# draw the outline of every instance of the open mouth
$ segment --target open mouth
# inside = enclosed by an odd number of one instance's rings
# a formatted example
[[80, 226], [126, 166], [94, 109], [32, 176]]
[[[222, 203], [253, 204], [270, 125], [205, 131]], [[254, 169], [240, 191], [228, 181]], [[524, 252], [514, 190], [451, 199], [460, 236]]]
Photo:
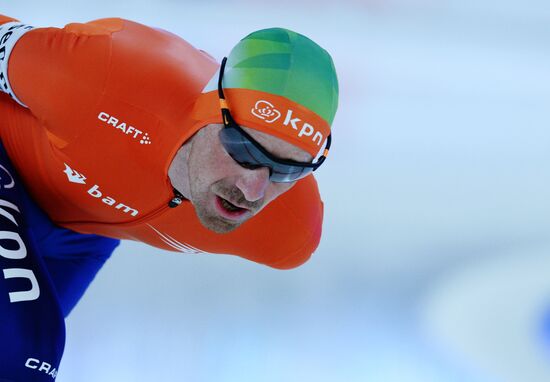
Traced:
[[216, 196], [216, 203], [220, 211], [224, 216], [232, 218], [236, 218], [241, 216], [249, 210], [239, 207], [233, 204], [227, 200], [217, 195]]
[[235, 212], [243, 209], [239, 207], [234, 205], [225, 199], [221, 198], [221, 203], [224, 208], [231, 212]]

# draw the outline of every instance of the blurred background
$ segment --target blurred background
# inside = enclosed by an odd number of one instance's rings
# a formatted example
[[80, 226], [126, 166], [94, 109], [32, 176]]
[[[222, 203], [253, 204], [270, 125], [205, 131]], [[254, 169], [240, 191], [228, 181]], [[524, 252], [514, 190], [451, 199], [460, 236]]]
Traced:
[[186, 255], [165, 252], [136, 243], [124, 243], [115, 253], [67, 321], [67, 342], [58, 382], [162, 381], [369, 382], [415, 381], [550, 382], [550, 2], [543, 0], [340, 0], [280, 0], [267, 4], [255, 1], [104, 1], [3, 1], [1, 12], [36, 26], [56, 26], [103, 17], [119, 16], [172, 31], [220, 60], [238, 40], [253, 30], [274, 26], [290, 27], [312, 38], [332, 53], [340, 79], [340, 107], [334, 125], [332, 154], [317, 176], [325, 206], [324, 234], [320, 246], [309, 262], [293, 271], [277, 271], [230, 256]]

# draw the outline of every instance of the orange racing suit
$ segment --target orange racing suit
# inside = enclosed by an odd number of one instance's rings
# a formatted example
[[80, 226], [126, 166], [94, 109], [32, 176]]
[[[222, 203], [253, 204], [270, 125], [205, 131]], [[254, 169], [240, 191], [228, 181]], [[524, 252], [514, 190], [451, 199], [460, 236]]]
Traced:
[[[14, 165], [33, 198], [57, 225], [82, 233], [92, 233], [114, 238], [135, 240], [163, 249], [188, 253], [218, 253], [235, 255], [276, 268], [285, 269], [296, 267], [306, 261], [318, 245], [321, 235], [323, 208], [315, 179], [309, 175], [234, 232], [218, 234], [204, 228], [198, 219], [190, 202], [186, 201], [173, 209], [167, 205], [174, 195], [167, 169], [180, 146], [207, 123], [193, 118], [192, 111], [199, 94], [220, 66], [211, 57], [173, 34], [123, 19], [111, 18], [89, 22], [69, 24], [63, 28], [34, 28], [22, 34], [6, 57], [8, 82], [16, 100], [0, 92], [0, 137]], [[0, 15], [0, 25], [16, 20]]]

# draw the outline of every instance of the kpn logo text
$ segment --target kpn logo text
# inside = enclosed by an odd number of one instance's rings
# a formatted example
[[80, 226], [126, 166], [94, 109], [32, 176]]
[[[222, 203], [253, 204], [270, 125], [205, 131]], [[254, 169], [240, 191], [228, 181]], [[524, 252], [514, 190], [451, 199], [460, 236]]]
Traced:
[[[288, 108], [283, 123], [284, 126], [290, 126], [297, 131], [298, 137], [311, 137], [311, 140], [319, 146], [323, 143], [323, 134], [320, 132], [315, 130], [314, 126], [301, 120], [300, 118], [294, 116], [294, 111]], [[256, 101], [255, 108], [252, 108], [251, 113], [258, 118], [262, 119], [267, 123], [272, 123], [278, 120], [283, 114], [270, 102], [263, 100]]]

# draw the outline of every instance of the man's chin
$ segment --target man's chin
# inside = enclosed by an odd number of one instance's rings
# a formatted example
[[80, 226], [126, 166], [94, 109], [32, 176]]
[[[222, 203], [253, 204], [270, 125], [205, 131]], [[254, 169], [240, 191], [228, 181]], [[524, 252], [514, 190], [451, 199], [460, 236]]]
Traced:
[[199, 219], [202, 225], [209, 230], [210, 230], [219, 234], [223, 234], [228, 233], [233, 231], [240, 226], [244, 222], [240, 221], [229, 221], [219, 217], [206, 216], [202, 216], [198, 214]]

